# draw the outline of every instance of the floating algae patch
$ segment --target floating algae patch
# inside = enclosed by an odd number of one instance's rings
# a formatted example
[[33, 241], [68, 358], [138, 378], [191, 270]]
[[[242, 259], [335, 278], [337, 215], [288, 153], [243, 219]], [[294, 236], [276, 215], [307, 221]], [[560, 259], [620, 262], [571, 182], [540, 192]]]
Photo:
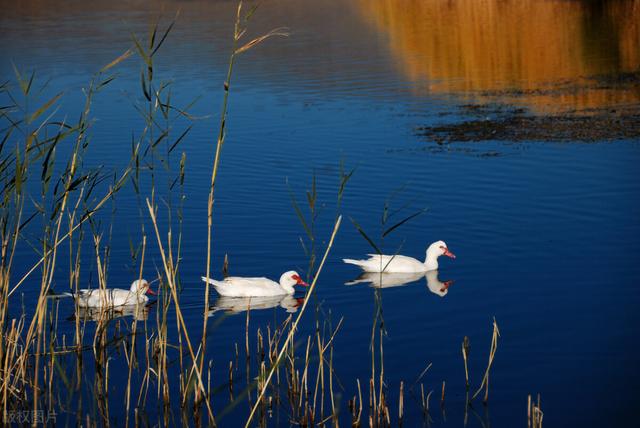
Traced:
[[592, 110], [589, 115], [563, 114], [541, 115], [526, 114], [522, 109], [492, 109], [486, 105], [462, 106], [467, 112], [466, 118], [472, 115], [472, 119], [454, 123], [431, 126], [416, 127], [415, 131], [417, 135], [438, 143], [461, 142], [503, 141], [595, 142], [599, 141], [640, 138], [640, 107], [615, 108]]

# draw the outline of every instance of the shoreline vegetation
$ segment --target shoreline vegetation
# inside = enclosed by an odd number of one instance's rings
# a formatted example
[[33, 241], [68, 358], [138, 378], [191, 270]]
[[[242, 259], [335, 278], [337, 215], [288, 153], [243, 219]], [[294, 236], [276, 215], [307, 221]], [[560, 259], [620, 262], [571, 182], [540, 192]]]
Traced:
[[[319, 216], [315, 176], [303, 207], [291, 192], [292, 204], [304, 230], [303, 248], [309, 260], [307, 276], [312, 284], [301, 305], [280, 324], [260, 326], [250, 338], [251, 309], [246, 311], [244, 346], [235, 345], [235, 358], [227, 362], [207, 360], [208, 333], [218, 324], [209, 322], [209, 286], [205, 287], [203, 322], [200, 338], [186, 327], [181, 304], [182, 283], [180, 276], [184, 189], [187, 160], [185, 152], [178, 153], [191, 128], [189, 109], [172, 105], [171, 84], [157, 79], [154, 58], [176, 22], [177, 17], [163, 29], [153, 26], [145, 39], [133, 35], [133, 46], [96, 73], [85, 89], [85, 106], [76, 122], [59, 119], [60, 93], [38, 105], [39, 79], [15, 69], [17, 87], [11, 82], [2, 83], [1, 92], [11, 103], [1, 109], [0, 179], [4, 191], [0, 206], [0, 329], [3, 339], [0, 348], [0, 401], [5, 420], [28, 410], [32, 417], [21, 422], [38, 425], [35, 415], [57, 415], [58, 419], [88, 426], [113, 424], [112, 408], [124, 409], [124, 427], [153, 424], [217, 426], [242, 403], [247, 404], [244, 426], [268, 426], [275, 408], [286, 414], [286, 424], [309, 426], [338, 426], [342, 422], [355, 426], [402, 426], [407, 412], [405, 394], [413, 396], [428, 427], [432, 421], [432, 394], [440, 395], [440, 412], [445, 413], [446, 384], [443, 380], [441, 391], [425, 390], [424, 384], [430, 365], [416, 379], [394, 385], [387, 383], [384, 355], [385, 332], [381, 289], [374, 290], [375, 308], [371, 326], [370, 362], [372, 375], [367, 379], [339, 380], [334, 362], [334, 338], [339, 335], [344, 320], [333, 321], [312, 298], [341, 222], [340, 203], [352, 173], [341, 165], [332, 235], [318, 239], [315, 232]], [[75, 311], [73, 338], [58, 333], [59, 301], [51, 296], [56, 268], [67, 265], [69, 292], [81, 288], [81, 273], [89, 261], [96, 267], [99, 288], [107, 289], [110, 242], [115, 227], [107, 212], [120, 190], [130, 183], [136, 192], [141, 226], [139, 244], [131, 244], [132, 265], [138, 280], [149, 270], [148, 253], [156, 245], [162, 264], [156, 268], [160, 294], [154, 307]], [[133, 140], [129, 165], [117, 174], [84, 166], [83, 158], [91, 146], [92, 100], [116, 79], [115, 67], [136, 55], [141, 62], [141, 95], [136, 107], [146, 125]], [[256, 5], [246, 10], [239, 2], [215, 148], [207, 206], [208, 241], [205, 276], [211, 276], [213, 214], [216, 179], [226, 135], [227, 108], [236, 58], [271, 37], [289, 35], [282, 27], [249, 40], [246, 34]], [[488, 406], [491, 368], [498, 349], [499, 331], [495, 318], [487, 365], [479, 384], [468, 372], [469, 338], [462, 341], [461, 363], [466, 375], [465, 424], [471, 413], [484, 427], [489, 424], [471, 405], [482, 394], [482, 404]], [[35, 263], [25, 274], [15, 262], [16, 251], [35, 230], [39, 238], [30, 243], [39, 255]], [[34, 307], [15, 318], [21, 288], [41, 284]], [[382, 238], [424, 210], [391, 226], [387, 221], [389, 206], [385, 204], [382, 237], [377, 244], [352, 220], [359, 232], [378, 251]], [[299, 325], [307, 307], [316, 305], [315, 334], [298, 337]], [[541, 427], [543, 415], [539, 398], [527, 397], [528, 427]], [[56, 158], [60, 142], [72, 141], [73, 149], [67, 159]], [[228, 379], [212, 379], [212, 364], [228, 366]], [[224, 408], [213, 407], [213, 396], [228, 392], [229, 400]], [[116, 370], [126, 374], [126, 385], [114, 385], [109, 376]]]

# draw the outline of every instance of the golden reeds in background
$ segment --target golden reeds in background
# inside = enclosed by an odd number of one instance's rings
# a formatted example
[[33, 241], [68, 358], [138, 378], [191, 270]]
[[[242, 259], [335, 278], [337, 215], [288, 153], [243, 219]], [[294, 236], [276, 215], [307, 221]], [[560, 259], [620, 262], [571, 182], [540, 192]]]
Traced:
[[423, 93], [471, 92], [504, 91], [516, 91], [521, 101], [536, 110], [542, 110], [557, 102], [568, 108], [588, 108], [615, 104], [638, 103], [640, 91], [619, 90], [609, 86], [579, 88], [574, 91], [555, 91], [553, 86], [545, 90], [545, 85], [565, 84], [570, 81], [590, 76], [638, 71], [640, 67], [640, 0], [606, 1], [517, 1], [483, 0], [478, 1], [360, 0], [358, 8], [365, 20], [387, 36], [390, 50], [397, 60], [397, 69], [415, 83], [415, 91]]

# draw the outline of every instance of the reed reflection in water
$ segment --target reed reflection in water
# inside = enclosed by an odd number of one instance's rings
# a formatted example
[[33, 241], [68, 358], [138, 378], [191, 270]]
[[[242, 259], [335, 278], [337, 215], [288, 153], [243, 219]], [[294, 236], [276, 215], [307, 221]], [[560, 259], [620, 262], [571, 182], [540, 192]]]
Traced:
[[637, 72], [640, 67], [640, 0], [607, 1], [514, 1], [492, 0], [470, 1], [420, 1], [386, 0], [382, 1], [360, 0], [359, 9], [367, 21], [388, 37], [389, 46], [396, 58], [399, 70], [415, 83], [415, 90], [422, 93], [471, 92], [492, 92], [501, 96], [512, 94], [535, 110], [554, 108], [586, 108], [636, 103], [640, 100], [640, 91], [636, 85], [630, 89], [616, 81], [582, 80], [589, 76], [616, 75], [622, 73]]

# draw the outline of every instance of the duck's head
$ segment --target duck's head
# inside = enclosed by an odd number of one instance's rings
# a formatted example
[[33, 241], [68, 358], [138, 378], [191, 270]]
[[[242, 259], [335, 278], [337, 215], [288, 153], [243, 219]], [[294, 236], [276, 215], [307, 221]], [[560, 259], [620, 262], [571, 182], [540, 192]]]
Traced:
[[456, 257], [448, 248], [445, 242], [440, 240], [435, 242], [431, 244], [427, 250], [427, 257], [432, 256], [437, 258], [443, 255], [451, 258], [455, 260]]
[[141, 279], [139, 280], [135, 280], [132, 284], [130, 290], [131, 292], [142, 295], [146, 294], [157, 295], [157, 293], [153, 291], [150, 287], [150, 284], [145, 279]]
[[310, 285], [304, 281], [299, 274], [295, 271], [288, 271], [283, 274], [280, 278], [279, 282], [282, 287], [290, 293], [288, 294], [293, 294], [295, 285], [308, 286]]

